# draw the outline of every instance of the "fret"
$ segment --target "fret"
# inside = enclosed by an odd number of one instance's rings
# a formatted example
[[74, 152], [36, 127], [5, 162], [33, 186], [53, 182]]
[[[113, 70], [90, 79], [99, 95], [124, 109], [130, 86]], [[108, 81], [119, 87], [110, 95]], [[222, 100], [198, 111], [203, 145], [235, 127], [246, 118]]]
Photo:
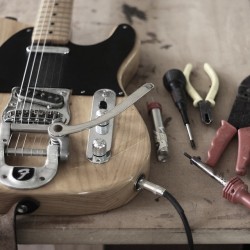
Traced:
[[[70, 27], [71, 26], [67, 23], [54, 23], [53, 25], [53, 30], [59, 29], [57, 28], [68, 30]], [[48, 27], [51, 28], [51, 24], [52, 23], [44, 23], [43, 25], [39, 25], [36, 27], [36, 31], [47, 30], [48, 30]], [[52, 30], [52, 29], [49, 29], [51, 30]]]
[[73, 0], [56, 0], [55, 2], [46, 0], [43, 0], [41, 4], [36, 24], [33, 32], [32, 39], [33, 42], [37, 43], [48, 40], [49, 43], [62, 44], [67, 44], [70, 38], [70, 29], [71, 19]]
[[41, 13], [40, 18], [43, 17], [44, 17], [48, 18], [46, 17], [51, 16], [51, 12], [53, 17], [53, 14], [57, 14], [55, 15], [62, 14], [71, 14], [67, 11], [64, 10], [66, 9], [61, 10], [53, 9], [50, 11], [51, 10], [46, 11], [42, 11], [41, 10], [40, 15]]
[[49, 31], [45, 30], [39, 30], [39, 36], [41, 34], [43, 36], [47, 34], [47, 35], [52, 34], [56, 34], [60, 33], [66, 35], [64, 34], [68, 34], [68, 31], [66, 30], [59, 29], [55, 30], [52, 31], [50, 29]]

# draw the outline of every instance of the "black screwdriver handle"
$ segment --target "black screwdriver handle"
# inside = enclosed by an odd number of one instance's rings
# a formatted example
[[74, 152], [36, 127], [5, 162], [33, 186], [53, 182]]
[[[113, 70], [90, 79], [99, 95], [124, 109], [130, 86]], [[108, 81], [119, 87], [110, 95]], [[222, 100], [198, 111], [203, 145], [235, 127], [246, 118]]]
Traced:
[[184, 75], [181, 70], [175, 69], [171, 69], [164, 74], [163, 79], [163, 83], [165, 87], [171, 95], [172, 98], [176, 106], [181, 114], [184, 124], [189, 124], [189, 120], [187, 114], [187, 98], [185, 90], [186, 83], [186, 79]]

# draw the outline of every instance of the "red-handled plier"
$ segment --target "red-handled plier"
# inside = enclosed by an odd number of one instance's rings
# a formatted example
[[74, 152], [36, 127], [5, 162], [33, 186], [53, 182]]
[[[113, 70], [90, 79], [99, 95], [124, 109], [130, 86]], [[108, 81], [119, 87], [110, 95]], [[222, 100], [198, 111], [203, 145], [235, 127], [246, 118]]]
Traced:
[[208, 152], [208, 158], [206, 164], [212, 167], [214, 167], [228, 144], [237, 132], [238, 130], [238, 153], [236, 165], [236, 173], [240, 175], [245, 175], [247, 171], [247, 166], [250, 162], [250, 76], [248, 76], [240, 85], [238, 89], [238, 93], [229, 116], [228, 121], [222, 120], [221, 123], [221, 127], [217, 131], [215, 136], [212, 141], [211, 146]]

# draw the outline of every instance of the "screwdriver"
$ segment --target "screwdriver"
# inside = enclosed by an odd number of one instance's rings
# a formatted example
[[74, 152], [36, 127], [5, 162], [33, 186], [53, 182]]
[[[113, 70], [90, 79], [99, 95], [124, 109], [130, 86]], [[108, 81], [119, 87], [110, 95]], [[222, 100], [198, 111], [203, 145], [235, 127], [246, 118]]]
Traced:
[[223, 190], [223, 198], [224, 198], [233, 203], [239, 203], [250, 209], [250, 195], [248, 192], [248, 186], [239, 178], [237, 176], [228, 181], [225, 180], [220, 176], [214, 173], [213, 169], [208, 165], [202, 162], [200, 158], [201, 157], [193, 157], [188, 154], [185, 151], [184, 155], [189, 159], [191, 164], [193, 164], [202, 170], [216, 180], [224, 187]]
[[171, 69], [164, 74], [163, 79], [163, 83], [168, 92], [170, 93], [172, 98], [182, 117], [185, 126], [187, 130], [190, 142], [192, 148], [195, 148], [195, 143], [192, 136], [191, 132], [190, 125], [187, 113], [187, 109], [186, 100], [187, 99], [185, 90], [186, 80], [185, 76], [184, 76], [183, 72], [177, 69]]

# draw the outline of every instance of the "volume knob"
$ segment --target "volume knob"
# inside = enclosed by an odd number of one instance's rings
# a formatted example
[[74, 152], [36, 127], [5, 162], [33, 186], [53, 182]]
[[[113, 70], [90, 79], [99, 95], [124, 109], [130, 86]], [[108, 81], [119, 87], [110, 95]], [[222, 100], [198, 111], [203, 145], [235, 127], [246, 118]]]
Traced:
[[91, 152], [93, 152], [93, 156], [95, 159], [97, 163], [102, 163], [107, 161], [107, 145], [105, 140], [103, 139], [98, 139], [100, 138], [93, 140], [93, 144], [92, 147], [93, 151]]

